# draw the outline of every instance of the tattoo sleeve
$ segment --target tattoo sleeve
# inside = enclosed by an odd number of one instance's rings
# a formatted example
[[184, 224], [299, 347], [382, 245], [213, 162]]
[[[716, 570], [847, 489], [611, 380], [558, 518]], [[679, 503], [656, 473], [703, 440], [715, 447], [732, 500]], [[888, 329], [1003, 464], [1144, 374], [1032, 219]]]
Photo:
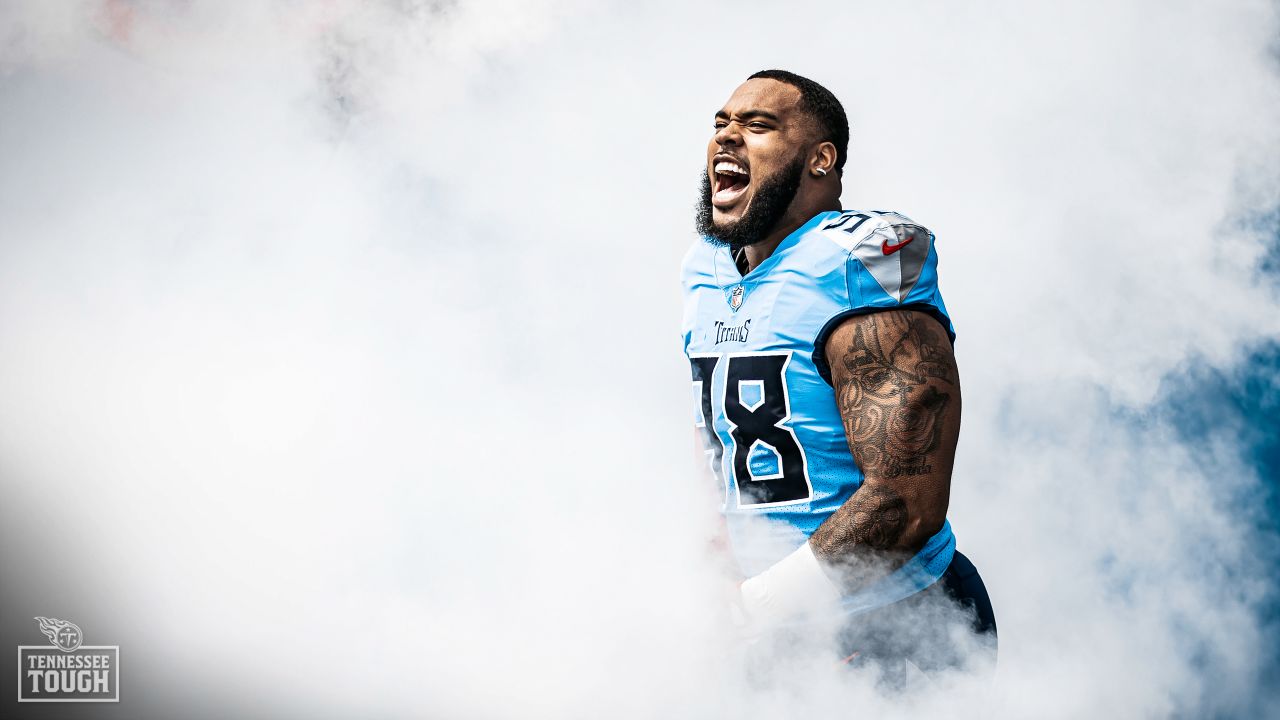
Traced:
[[960, 426], [960, 389], [956, 364], [946, 332], [936, 320], [924, 313], [908, 310], [890, 310], [849, 318], [830, 336], [826, 351], [837, 401], [851, 453], [864, 474], [864, 484], [811, 535], [810, 544], [848, 593], [869, 584], [909, 559], [943, 525], [949, 499], [950, 477]]

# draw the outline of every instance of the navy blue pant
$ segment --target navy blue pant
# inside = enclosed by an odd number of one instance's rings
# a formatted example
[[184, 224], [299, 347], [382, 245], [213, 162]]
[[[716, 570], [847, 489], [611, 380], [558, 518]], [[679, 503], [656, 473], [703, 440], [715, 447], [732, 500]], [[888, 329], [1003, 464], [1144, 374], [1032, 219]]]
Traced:
[[977, 666], [993, 669], [998, 645], [995, 616], [986, 588], [977, 569], [969, 559], [957, 551], [950, 565], [938, 582], [919, 593], [893, 604], [855, 616], [843, 634], [842, 646], [852, 665], [873, 662], [880, 664], [891, 683], [895, 673], [904, 671], [907, 660], [926, 673]]
[[979, 634], [990, 634], [994, 640], [997, 631], [994, 611], [984, 583], [977, 569], [965, 555], [956, 550], [952, 561], [940, 581], [944, 587], [946, 593], [952, 600], [965, 607], [971, 608], [973, 612], [973, 631]]

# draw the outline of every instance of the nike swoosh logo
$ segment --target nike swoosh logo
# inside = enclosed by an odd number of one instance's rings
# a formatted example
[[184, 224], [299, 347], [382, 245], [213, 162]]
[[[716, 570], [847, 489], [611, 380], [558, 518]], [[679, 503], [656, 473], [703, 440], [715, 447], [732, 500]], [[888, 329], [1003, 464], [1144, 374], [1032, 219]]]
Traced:
[[906, 239], [896, 244], [890, 245], [889, 241], [887, 240], [882, 243], [882, 251], [885, 256], [893, 254], [909, 244], [914, 240], [914, 236], [908, 236]]

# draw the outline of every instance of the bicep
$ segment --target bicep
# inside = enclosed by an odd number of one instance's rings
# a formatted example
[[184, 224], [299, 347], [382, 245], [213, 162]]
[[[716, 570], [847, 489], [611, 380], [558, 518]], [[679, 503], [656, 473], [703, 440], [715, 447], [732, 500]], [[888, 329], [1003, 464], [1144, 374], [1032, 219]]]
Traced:
[[923, 531], [942, 524], [949, 498], [950, 476], [960, 425], [960, 387], [955, 359], [947, 333], [933, 317], [913, 310], [887, 310], [849, 318], [831, 336], [825, 348], [837, 401], [851, 452], [864, 474], [866, 491], [901, 497], [907, 513]]

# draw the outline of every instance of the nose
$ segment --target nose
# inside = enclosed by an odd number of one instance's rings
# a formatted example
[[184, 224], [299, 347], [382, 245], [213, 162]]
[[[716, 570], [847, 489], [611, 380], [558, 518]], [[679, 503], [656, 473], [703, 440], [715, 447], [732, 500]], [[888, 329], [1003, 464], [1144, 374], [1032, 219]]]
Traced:
[[740, 127], [737, 122], [730, 121], [722, 127], [718, 128], [713, 138], [714, 142], [722, 147], [738, 145], [741, 145]]

